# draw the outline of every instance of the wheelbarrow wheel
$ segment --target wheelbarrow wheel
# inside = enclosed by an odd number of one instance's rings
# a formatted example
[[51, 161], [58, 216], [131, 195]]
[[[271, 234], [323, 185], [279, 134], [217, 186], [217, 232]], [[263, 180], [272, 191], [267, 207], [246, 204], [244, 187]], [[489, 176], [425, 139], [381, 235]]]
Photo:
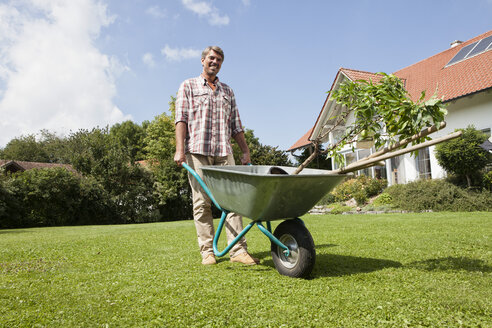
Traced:
[[272, 242], [271, 247], [271, 251], [274, 264], [279, 273], [290, 277], [303, 278], [308, 277], [314, 266], [316, 257], [314, 242], [310, 233], [301, 219], [294, 219], [284, 221], [278, 225], [274, 232], [274, 236], [281, 242], [288, 247], [290, 252], [289, 257], [284, 253], [284, 249]]

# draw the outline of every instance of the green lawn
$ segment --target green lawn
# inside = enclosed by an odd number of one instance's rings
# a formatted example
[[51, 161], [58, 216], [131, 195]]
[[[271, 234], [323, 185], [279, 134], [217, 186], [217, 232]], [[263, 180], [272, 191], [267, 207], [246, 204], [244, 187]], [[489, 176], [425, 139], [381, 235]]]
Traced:
[[7, 230], [0, 230], [0, 327], [309, 327], [492, 327], [492, 213], [424, 213], [418, 214], [343, 215], [307, 216], [303, 217], [315, 240], [317, 257], [312, 279], [306, 280], [280, 276], [275, 269], [269, 251], [269, 240], [255, 228], [247, 235], [251, 253], [262, 260], [260, 265], [251, 267], [229, 262], [227, 257], [220, 259], [217, 266], [201, 266], [193, 222], [189, 221], [134, 225], [69, 227]]

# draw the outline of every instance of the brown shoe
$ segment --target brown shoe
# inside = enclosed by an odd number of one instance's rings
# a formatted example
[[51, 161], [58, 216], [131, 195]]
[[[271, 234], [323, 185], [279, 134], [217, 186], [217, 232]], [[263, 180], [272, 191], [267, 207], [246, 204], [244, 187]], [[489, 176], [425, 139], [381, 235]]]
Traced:
[[251, 256], [249, 253], [245, 252], [233, 257], [231, 257], [230, 260], [232, 262], [237, 262], [242, 263], [246, 265], [255, 265], [259, 263], [260, 262], [259, 259], [257, 259]]
[[204, 258], [202, 260], [202, 264], [205, 265], [213, 265], [217, 263], [214, 255], [213, 254], [209, 254]]

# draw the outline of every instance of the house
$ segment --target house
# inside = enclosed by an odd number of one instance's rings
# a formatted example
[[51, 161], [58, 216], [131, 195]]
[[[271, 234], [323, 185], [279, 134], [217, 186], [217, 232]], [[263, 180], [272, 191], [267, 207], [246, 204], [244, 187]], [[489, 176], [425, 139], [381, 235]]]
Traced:
[[[402, 80], [413, 101], [417, 101], [422, 91], [426, 92], [427, 99], [435, 93], [447, 106], [448, 114], [445, 119], [447, 124], [445, 128], [431, 135], [433, 139], [453, 132], [456, 128], [465, 128], [470, 125], [482, 131], [490, 137], [492, 125], [492, 30], [464, 42], [458, 41], [453, 42], [450, 48], [393, 73]], [[387, 160], [384, 166], [365, 169], [363, 173], [367, 175], [387, 178], [390, 185], [398, 183], [405, 183], [422, 178], [441, 178], [445, 176], [445, 171], [438, 164], [434, 154], [434, 145], [420, 151], [416, 158], [408, 154]], [[330, 118], [341, 112], [342, 108], [331, 100], [328, 95], [315, 124], [313, 128], [287, 150], [293, 153], [304, 148], [312, 146], [312, 140], [330, 128]], [[340, 68], [329, 92], [336, 90], [344, 81], [371, 80], [376, 83], [381, 77], [374, 73], [344, 68]], [[375, 149], [357, 149], [353, 150], [348, 148], [341, 151], [348, 165], [373, 153]], [[327, 143], [334, 140], [337, 134], [336, 129], [321, 142]], [[336, 168], [335, 162], [332, 167]]]
[[0, 169], [4, 169], [6, 172], [15, 173], [20, 171], [21, 172], [32, 169], [50, 168], [61, 167], [66, 169], [74, 173], [77, 173], [75, 169], [71, 165], [67, 164], [49, 163], [30, 162], [26, 161], [6, 160], [0, 160]]

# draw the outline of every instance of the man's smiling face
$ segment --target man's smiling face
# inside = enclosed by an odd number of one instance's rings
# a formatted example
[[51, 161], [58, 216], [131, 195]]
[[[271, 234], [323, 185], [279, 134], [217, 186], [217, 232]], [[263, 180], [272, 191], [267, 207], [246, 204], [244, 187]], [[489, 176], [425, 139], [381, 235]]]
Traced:
[[205, 74], [211, 77], [215, 77], [218, 73], [220, 70], [223, 59], [222, 59], [221, 55], [213, 50], [211, 50], [207, 55], [206, 57], [201, 59], [202, 64], [203, 66], [203, 70]]

